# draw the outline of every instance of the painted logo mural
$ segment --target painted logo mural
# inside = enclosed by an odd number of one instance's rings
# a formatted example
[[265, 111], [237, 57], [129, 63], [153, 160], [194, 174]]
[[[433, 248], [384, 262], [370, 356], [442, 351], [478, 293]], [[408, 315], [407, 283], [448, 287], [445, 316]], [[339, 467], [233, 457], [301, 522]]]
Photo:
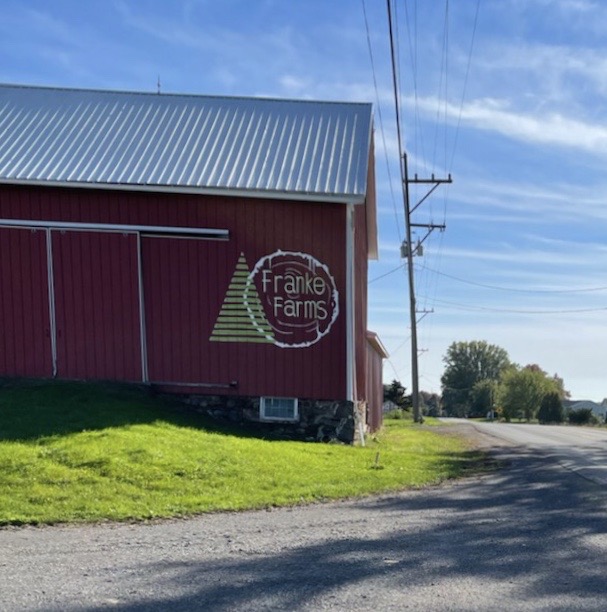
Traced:
[[210, 341], [271, 343], [282, 348], [301, 348], [311, 346], [328, 333], [339, 314], [339, 297], [335, 282], [327, 266], [308, 254], [280, 250], [261, 258], [251, 271], [248, 267], [245, 257], [241, 254], [212, 334]]

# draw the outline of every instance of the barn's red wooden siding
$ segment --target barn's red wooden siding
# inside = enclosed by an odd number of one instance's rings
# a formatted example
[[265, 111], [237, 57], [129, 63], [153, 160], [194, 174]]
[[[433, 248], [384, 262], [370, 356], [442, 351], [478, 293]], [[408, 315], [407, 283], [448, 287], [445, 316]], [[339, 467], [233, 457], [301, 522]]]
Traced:
[[[149, 377], [150, 382], [228, 384], [236, 380], [237, 386], [229, 390], [218, 386], [204, 391], [245, 395], [266, 395], [328, 399], [346, 399], [346, 360], [345, 251], [346, 211], [345, 205], [187, 195], [3, 185], [0, 189], [0, 218], [117, 224], [219, 228], [231, 232], [228, 242], [141, 236], [141, 247]], [[224, 343], [208, 341], [241, 252], [249, 265], [279, 249], [307, 253], [328, 266], [338, 288], [340, 314], [329, 333], [309, 348], [282, 348], [269, 344]], [[64, 257], [62, 240], [80, 241], [70, 259], [74, 283], [84, 283], [88, 275], [100, 275], [93, 285], [81, 285], [83, 294], [64, 299], [57, 307], [78, 317], [81, 307], [96, 323], [93, 330], [83, 322], [71, 325], [78, 338], [72, 348], [57, 339], [58, 366], [70, 351], [84, 350], [84, 363], [66, 366], [65, 377], [132, 379], [141, 373], [141, 357], [135, 349], [140, 329], [134, 320], [137, 284], [132, 279], [136, 257], [131, 238], [99, 238], [67, 232], [74, 237], [57, 240], [56, 257]], [[49, 308], [42, 294], [22, 306], [29, 314]], [[24, 338], [18, 341], [30, 360], [34, 344]], [[69, 270], [55, 269], [55, 273], [66, 272], [60, 290], [67, 290]], [[96, 257], [103, 258], [104, 264], [94, 263]], [[95, 349], [88, 347], [89, 340], [95, 343]], [[38, 375], [32, 368], [25, 373]]]
[[40, 230], [7, 228], [0, 228], [0, 374], [7, 376], [21, 376], [48, 377], [52, 375], [51, 336], [49, 312], [49, 302], [46, 231]]
[[381, 353], [371, 341], [367, 339], [367, 370], [366, 374], [367, 382], [367, 423], [370, 431], [376, 431], [382, 426], [383, 420], [383, 359], [385, 355]]

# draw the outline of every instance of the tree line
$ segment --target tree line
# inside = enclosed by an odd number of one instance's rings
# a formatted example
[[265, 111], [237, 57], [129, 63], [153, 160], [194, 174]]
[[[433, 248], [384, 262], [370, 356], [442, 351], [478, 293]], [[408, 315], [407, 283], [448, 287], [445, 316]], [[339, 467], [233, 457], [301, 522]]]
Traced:
[[[560, 423], [566, 420], [575, 424], [591, 423], [597, 421], [590, 408], [581, 408], [565, 411], [563, 403], [571, 394], [565, 389], [563, 379], [556, 374], [550, 375], [537, 364], [520, 365], [513, 363], [504, 349], [484, 341], [452, 342], [443, 358], [445, 369], [441, 379], [441, 395], [420, 391], [420, 405], [425, 416], [484, 417], [488, 415], [508, 421], [515, 419], [531, 421], [536, 419], [541, 423]], [[390, 385], [384, 385], [384, 402], [389, 402], [388, 406], [398, 411], [401, 415], [411, 410], [412, 399], [400, 382], [394, 379]]]
[[565, 389], [563, 379], [556, 374], [551, 376], [536, 364], [521, 366], [511, 362], [507, 352], [502, 348], [484, 341], [452, 342], [443, 358], [445, 369], [441, 378], [442, 392], [442, 409], [447, 416], [484, 416], [494, 411], [507, 421], [514, 419], [538, 420], [545, 423], [563, 421], [565, 416], [562, 401], [570, 395]]

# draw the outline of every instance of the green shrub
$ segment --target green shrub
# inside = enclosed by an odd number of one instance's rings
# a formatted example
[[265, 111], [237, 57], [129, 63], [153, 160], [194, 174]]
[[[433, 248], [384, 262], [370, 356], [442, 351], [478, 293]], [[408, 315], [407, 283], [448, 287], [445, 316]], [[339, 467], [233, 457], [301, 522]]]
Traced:
[[598, 419], [593, 413], [591, 408], [570, 409], [568, 417], [569, 423], [577, 425], [598, 424]]

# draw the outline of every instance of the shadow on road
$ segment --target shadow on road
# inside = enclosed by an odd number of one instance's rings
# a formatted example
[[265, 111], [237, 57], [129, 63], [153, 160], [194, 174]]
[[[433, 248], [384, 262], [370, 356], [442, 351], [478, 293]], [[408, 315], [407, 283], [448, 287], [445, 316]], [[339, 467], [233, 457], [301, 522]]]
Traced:
[[[404, 599], [408, 590], [439, 587], [451, 581], [479, 580], [485, 584], [511, 584], [511, 590], [521, 601], [534, 602], [538, 609], [553, 610], [555, 598], [567, 602], [562, 609], [599, 609], [607, 594], [607, 497], [602, 490], [530, 451], [501, 451], [498, 459], [510, 462], [508, 469], [490, 475], [426, 491], [349, 503], [381, 524], [375, 536], [365, 536], [355, 524], [349, 537], [314, 543], [269, 556], [261, 552], [223, 557], [215, 562], [149, 564], [150, 575], [162, 580], [167, 597], [155, 602], [112, 606], [122, 611], [167, 610], [300, 609], [330, 599], [333, 591], [372, 580], [388, 589], [399, 589]], [[517, 602], [513, 600], [503, 609], [515, 609]], [[189, 593], [172, 599], [171, 592]], [[336, 503], [333, 511], [340, 512], [343, 507]], [[370, 600], [366, 609], [374, 608]]]

